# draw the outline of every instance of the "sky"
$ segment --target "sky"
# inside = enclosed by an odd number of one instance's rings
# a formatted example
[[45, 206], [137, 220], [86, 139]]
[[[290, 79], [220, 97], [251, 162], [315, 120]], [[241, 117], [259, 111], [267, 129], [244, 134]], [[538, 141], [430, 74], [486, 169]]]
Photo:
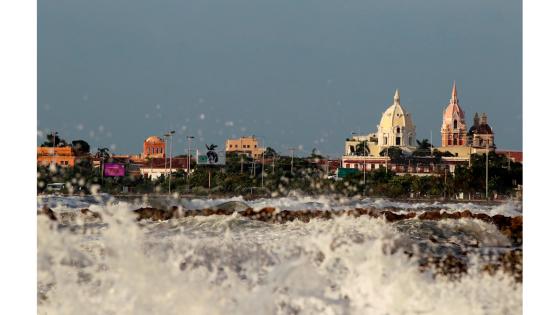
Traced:
[[38, 22], [38, 105], [37, 141], [42, 143], [47, 132], [54, 129], [67, 141], [82, 139], [88, 142], [94, 151], [99, 147], [110, 147], [114, 153], [139, 154], [145, 138], [174, 130], [173, 155], [185, 154], [187, 135], [195, 136], [193, 148], [215, 143], [222, 149], [227, 138], [253, 134], [282, 154], [288, 154], [289, 147], [298, 147], [297, 155], [307, 155], [314, 148], [324, 155], [338, 156], [343, 153], [345, 140], [354, 132], [366, 134], [376, 131], [383, 112], [392, 103], [395, 89], [399, 89], [402, 105], [412, 114], [418, 140], [433, 137], [433, 145], [439, 145], [443, 111], [449, 101], [453, 80], [457, 82], [459, 101], [470, 127], [475, 112], [486, 112], [499, 149], [522, 150], [522, 6], [520, 0], [144, 0], [39, 0], [37, 4]]

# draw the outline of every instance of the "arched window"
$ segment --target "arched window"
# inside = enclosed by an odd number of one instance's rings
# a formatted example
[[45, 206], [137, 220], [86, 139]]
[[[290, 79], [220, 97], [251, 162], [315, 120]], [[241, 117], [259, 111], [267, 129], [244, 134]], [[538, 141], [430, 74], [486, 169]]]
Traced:
[[454, 129], [457, 129], [457, 120], [454, 120]]
[[399, 133], [400, 133], [400, 127], [397, 127], [396, 132]]

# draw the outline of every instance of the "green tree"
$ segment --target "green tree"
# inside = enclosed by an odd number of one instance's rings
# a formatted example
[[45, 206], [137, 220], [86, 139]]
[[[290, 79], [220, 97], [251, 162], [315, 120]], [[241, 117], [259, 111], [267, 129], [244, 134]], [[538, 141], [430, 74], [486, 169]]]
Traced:
[[387, 156], [387, 155], [393, 160], [399, 159], [402, 157], [403, 153], [402, 149], [398, 147], [394, 146], [390, 146], [392, 147], [384, 148], [380, 153], [380, 155], [383, 156]]
[[417, 148], [416, 149], [413, 153], [414, 156], [430, 156], [431, 154], [432, 144], [429, 143], [428, 139], [424, 139], [421, 141], [416, 140], [417, 144]]
[[370, 150], [367, 144], [367, 141], [362, 141], [356, 145], [355, 151], [356, 155], [362, 156], [366, 156], [370, 154]]
[[76, 140], [72, 141], [72, 147], [77, 154], [80, 155], [84, 155], [90, 153], [90, 146], [86, 141], [82, 140]]

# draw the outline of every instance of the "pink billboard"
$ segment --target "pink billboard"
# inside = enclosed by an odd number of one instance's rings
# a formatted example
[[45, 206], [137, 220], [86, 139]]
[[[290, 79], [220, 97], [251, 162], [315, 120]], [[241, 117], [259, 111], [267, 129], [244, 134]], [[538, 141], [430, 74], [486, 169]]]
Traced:
[[125, 167], [123, 164], [113, 163], [106, 163], [104, 166], [104, 172], [103, 172], [105, 177], [120, 177], [125, 176]]

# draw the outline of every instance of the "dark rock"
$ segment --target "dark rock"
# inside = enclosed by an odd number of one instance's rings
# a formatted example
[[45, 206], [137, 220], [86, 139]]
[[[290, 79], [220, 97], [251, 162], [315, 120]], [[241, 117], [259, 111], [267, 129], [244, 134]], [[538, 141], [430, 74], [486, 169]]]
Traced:
[[49, 208], [46, 206], [44, 206], [38, 214], [42, 215], [46, 215], [50, 220], [54, 221], [58, 221], [58, 220], [53, 210]]

